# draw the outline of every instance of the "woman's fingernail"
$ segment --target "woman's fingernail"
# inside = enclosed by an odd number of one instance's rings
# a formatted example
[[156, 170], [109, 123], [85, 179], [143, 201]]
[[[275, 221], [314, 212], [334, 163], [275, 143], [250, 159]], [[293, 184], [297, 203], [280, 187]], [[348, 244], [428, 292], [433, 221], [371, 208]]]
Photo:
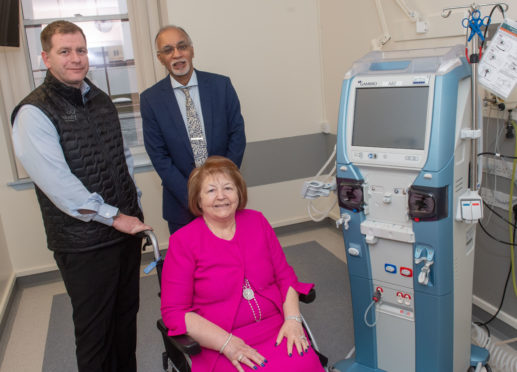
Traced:
[[268, 360], [266, 359], [264, 359], [264, 363], [268, 363]]
[[289, 357], [292, 357], [292, 353], [289, 353]]
[[303, 350], [300, 354], [300, 356], [303, 356]]
[[263, 367], [265, 367], [265, 364], [263, 363], [259, 364]]
[[253, 369], [256, 370], [259, 368], [257, 366], [253, 366]]
[[304, 351], [307, 353], [308, 352], [308, 348]]
[[275, 342], [275, 347], [278, 346], [278, 342]]

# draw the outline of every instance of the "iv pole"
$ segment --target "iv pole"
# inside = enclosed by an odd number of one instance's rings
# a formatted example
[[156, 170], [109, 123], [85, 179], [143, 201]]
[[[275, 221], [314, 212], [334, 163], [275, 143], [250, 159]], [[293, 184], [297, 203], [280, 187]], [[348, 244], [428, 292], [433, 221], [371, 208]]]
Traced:
[[[478, 90], [478, 64], [480, 59], [479, 48], [479, 39], [477, 35], [472, 38], [472, 53], [469, 58], [469, 62], [472, 70], [471, 83], [472, 118], [472, 123], [471, 128], [473, 134], [471, 138], [472, 142], [471, 147], [471, 174], [469, 182], [471, 191], [476, 192], [480, 186], [478, 182], [478, 161], [477, 156], [478, 140], [479, 136], [474, 135], [479, 131], [479, 119]], [[447, 19], [453, 10], [460, 9], [468, 9], [471, 16], [474, 11], [478, 11], [482, 7], [499, 5], [505, 7], [504, 11], [507, 11], [509, 7], [507, 3], [498, 3], [480, 4], [472, 3], [471, 5], [467, 6], [450, 7], [442, 9], [442, 17]], [[469, 31], [467, 27], [467, 36]]]

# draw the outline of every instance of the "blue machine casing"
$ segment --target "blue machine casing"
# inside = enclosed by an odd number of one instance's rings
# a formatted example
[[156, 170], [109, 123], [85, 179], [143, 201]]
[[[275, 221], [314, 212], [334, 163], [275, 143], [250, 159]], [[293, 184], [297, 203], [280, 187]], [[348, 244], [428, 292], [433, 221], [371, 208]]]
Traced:
[[[334, 367], [342, 372], [401, 371], [435, 372], [440, 371], [466, 371], [470, 363], [470, 312], [466, 315], [462, 306], [470, 311], [471, 302], [473, 254], [475, 227], [455, 220], [456, 202], [460, 194], [468, 190], [468, 158], [470, 154], [470, 142], [460, 139], [459, 132], [470, 123], [470, 68], [464, 57], [462, 47], [458, 47], [433, 52], [425, 51], [420, 57], [418, 51], [398, 52], [372, 52], [356, 63], [343, 81], [338, 122], [337, 151], [338, 185], [341, 180], [353, 180], [363, 184], [365, 210], [340, 209], [341, 213], [350, 215], [349, 228], [343, 231], [346, 250], [352, 297], [356, 352], [355, 359], [338, 362]], [[388, 163], [377, 160], [391, 156], [388, 150], [369, 149], [357, 151], [352, 147], [353, 103], [354, 91], [364, 78], [377, 79], [387, 87], [400, 83], [398, 78], [416, 81], [421, 76], [427, 76], [431, 94], [425, 154], [419, 156], [422, 166], [414, 166], [404, 161], [399, 165], [394, 160]], [[407, 201], [410, 187], [446, 190], [445, 197], [441, 197], [446, 213], [444, 217], [428, 221], [409, 217], [396, 200]], [[377, 288], [386, 291], [385, 311], [379, 309], [365, 313]], [[426, 285], [419, 282], [419, 276], [426, 261], [417, 262], [416, 258], [427, 254], [432, 264]], [[390, 216], [405, 214], [408, 222], [390, 222]], [[400, 332], [390, 332], [398, 321], [402, 326]], [[375, 195], [381, 187], [385, 203]], [[395, 247], [393, 262], [388, 251], [389, 247]], [[399, 178], [413, 180], [410, 184], [404, 184]], [[401, 277], [397, 270], [404, 270], [408, 277]], [[392, 110], [404, 110], [404, 102]], [[399, 230], [404, 232], [404, 238], [396, 237]], [[401, 368], [396, 367], [397, 359], [401, 360]], [[375, 327], [367, 326], [364, 317], [370, 325], [378, 322]], [[390, 282], [388, 271], [396, 281]], [[393, 182], [387, 175], [394, 173]], [[470, 288], [466, 296], [462, 293]]]

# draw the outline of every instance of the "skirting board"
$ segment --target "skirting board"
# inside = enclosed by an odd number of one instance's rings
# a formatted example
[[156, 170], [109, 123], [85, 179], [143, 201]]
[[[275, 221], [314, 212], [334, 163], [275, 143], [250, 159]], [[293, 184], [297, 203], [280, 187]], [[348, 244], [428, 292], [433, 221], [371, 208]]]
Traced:
[[8, 279], [6, 287], [1, 299], [0, 304], [0, 329], [3, 329], [4, 319], [7, 313], [6, 312], [8, 309], [9, 304], [13, 293], [16, 280], [16, 276], [15, 276], [14, 272], [13, 272]]
[[[473, 304], [490, 314], [495, 314], [497, 310], [497, 307], [474, 295], [473, 296]], [[514, 317], [503, 311], [500, 311], [496, 318], [511, 326], [513, 329], [517, 329], [517, 319]]]
[[21, 270], [16, 273], [17, 278], [18, 277], [22, 277], [49, 272], [55, 271], [58, 270], [57, 265], [58, 264], [53, 263], [52, 264], [44, 265], [38, 267], [32, 268], [25, 270]]

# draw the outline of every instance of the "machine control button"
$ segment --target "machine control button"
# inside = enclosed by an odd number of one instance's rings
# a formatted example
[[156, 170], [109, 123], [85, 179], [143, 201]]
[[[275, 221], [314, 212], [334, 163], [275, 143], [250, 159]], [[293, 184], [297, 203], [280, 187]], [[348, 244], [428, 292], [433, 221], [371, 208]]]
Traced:
[[472, 204], [472, 216], [473, 220], [477, 220], [482, 218], [483, 216], [482, 210], [482, 206], [481, 202], [475, 201], [473, 201]]
[[400, 270], [400, 274], [403, 276], [407, 277], [411, 277], [413, 276], [413, 272], [412, 269], [405, 267], [401, 267]]
[[392, 200], [392, 194], [390, 193], [385, 193], [383, 199], [383, 203], [386, 204], [391, 204]]
[[349, 248], [348, 251], [349, 255], [353, 256], [357, 256], [356, 257], [360, 255], [360, 253], [358, 249], [353, 247]]
[[385, 271], [392, 274], [396, 274], [397, 270], [397, 267], [395, 265], [389, 264], [385, 264]]
[[472, 202], [470, 201], [463, 201], [461, 205], [461, 213], [463, 220], [472, 221], [473, 219], [472, 206]]

